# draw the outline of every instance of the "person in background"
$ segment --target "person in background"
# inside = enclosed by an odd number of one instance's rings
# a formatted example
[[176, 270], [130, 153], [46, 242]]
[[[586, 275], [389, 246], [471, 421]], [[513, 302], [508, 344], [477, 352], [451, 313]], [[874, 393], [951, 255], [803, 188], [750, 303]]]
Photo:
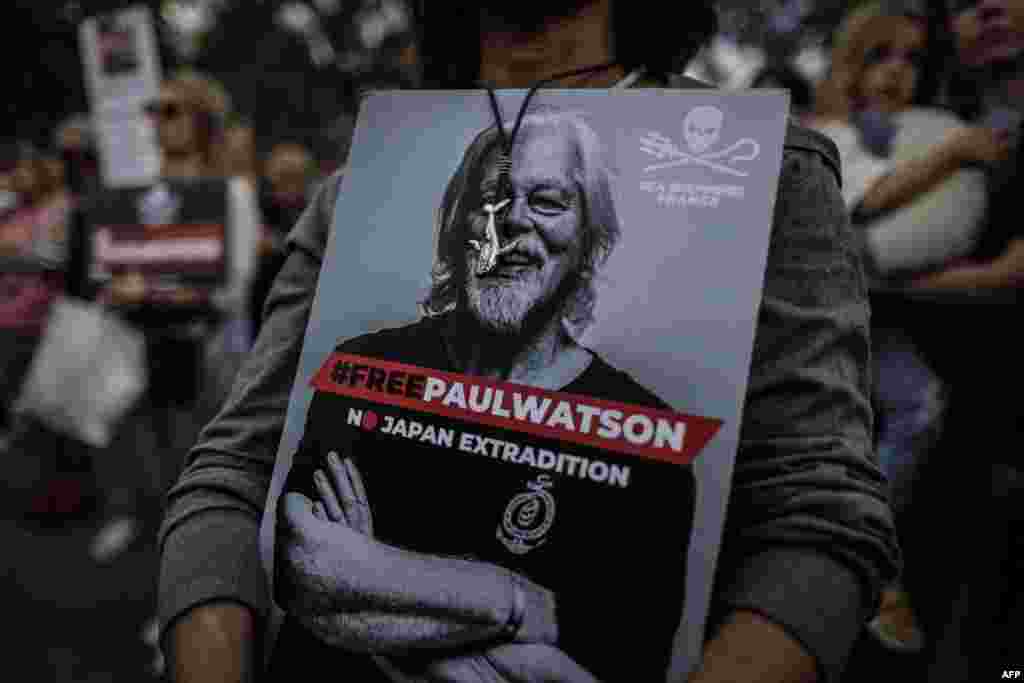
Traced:
[[[227, 234], [227, 269], [224, 282], [212, 294], [187, 285], [177, 288], [173, 310], [151, 299], [158, 285], [134, 270], [117, 271], [106, 284], [97, 285], [81, 265], [77, 271], [83, 297], [95, 298], [146, 335], [149, 386], [143, 400], [118, 432], [108, 452], [97, 457], [106, 463], [117, 462], [117, 467], [106, 467], [108, 520], [95, 537], [89, 552], [99, 562], [110, 562], [131, 545], [143, 530], [141, 512], [155, 504], [179, 472], [181, 453], [226, 394], [249, 344], [248, 295], [254, 275], [260, 217], [254, 187], [247, 176], [223, 176], [225, 122], [230, 112], [230, 100], [218, 82], [193, 71], [181, 71], [163, 82], [158, 98], [145, 107], [153, 121], [162, 158], [159, 178], [145, 196], [175, 205], [192, 187], [222, 195], [226, 212], [223, 218]], [[80, 253], [86, 254], [93, 212], [115, 196], [113, 191], [98, 193], [80, 213]], [[140, 225], [150, 221], [138, 207]], [[125, 468], [126, 460], [138, 464]]]
[[[957, 560], [944, 575], [963, 577], [953, 588], [962, 590], [951, 612], [965, 615], [958, 628], [944, 633], [957, 646], [939, 650], [930, 680], [952, 682], [967, 663], [954, 657], [959, 652], [972, 654], [971, 667], [1019, 660], [1024, 629], [1024, 516], [1021, 512], [1024, 479], [1020, 449], [1024, 420], [1019, 401], [1005, 396], [995, 388], [1004, 387], [1012, 392], [1024, 383], [1021, 343], [1013, 323], [1021, 318], [1024, 277], [1024, 223], [1019, 219], [1021, 198], [1024, 193], [1024, 149], [1021, 145], [1024, 114], [1024, 0], [948, 0], [946, 4], [959, 64], [954, 81], [968, 88], [953, 98], [973, 123], [1001, 129], [1008, 135], [1012, 151], [990, 169], [988, 207], [978, 241], [962, 259], [914, 278], [909, 286], [916, 294], [955, 302], [935, 312], [934, 352], [953, 377], [948, 434], [942, 445], [950, 460], [935, 504], [948, 501], [948, 482], [954, 483], [962, 500], [973, 503], [965, 516], [963, 508], [948, 512], [949, 521], [969, 531], [956, 551]], [[936, 562], [949, 557], [948, 546], [935, 549]], [[973, 455], [965, 464], [962, 454]], [[971, 609], [966, 609], [968, 591]]]
[[30, 253], [38, 258], [51, 262], [62, 262], [65, 257], [67, 223], [72, 204], [72, 198], [66, 183], [63, 160], [54, 152], [47, 153], [24, 143], [19, 148], [16, 161], [10, 175], [10, 189], [16, 198], [15, 209], [0, 244], [0, 249], [7, 253]]
[[46, 214], [43, 221], [48, 225], [45, 242], [53, 252], [51, 258], [63, 262], [66, 258], [70, 213], [75, 203], [75, 199], [67, 180], [66, 164], [60, 151], [55, 149], [49, 149], [42, 152], [41, 157], [42, 183], [40, 189], [40, 205]]
[[0, 220], [6, 219], [17, 207], [20, 200], [14, 186], [14, 170], [17, 166], [18, 156], [18, 147], [16, 143], [5, 142], [0, 145]]
[[[817, 91], [817, 113], [811, 124], [837, 141], [843, 162], [844, 196], [859, 231], [866, 264], [876, 286], [896, 286], [905, 278], [963, 256], [979, 228], [985, 207], [985, 174], [975, 167], [998, 161], [1009, 150], [1003, 133], [984, 126], [970, 126], [934, 106], [935, 86], [926, 76], [937, 67], [937, 35], [930, 35], [925, 17], [913, 13], [887, 10], [877, 2], [850, 12], [837, 32], [830, 72]], [[888, 314], [889, 306], [876, 304], [872, 322], [876, 405], [879, 415], [877, 452], [882, 470], [887, 476], [898, 529], [903, 530], [919, 469], [936, 444], [941, 427], [947, 386], [918, 346], [911, 318]], [[925, 634], [903, 581], [885, 589], [879, 615], [870, 622], [870, 630], [883, 644], [894, 649], [918, 651], [925, 647]]]
[[92, 467], [84, 445], [71, 438], [57, 434], [32, 419], [13, 410], [36, 350], [42, 340], [51, 308], [64, 290], [67, 255], [67, 233], [73, 200], [65, 183], [63, 161], [54, 153], [41, 152], [30, 145], [21, 144], [11, 176], [11, 188], [18, 200], [17, 206], [0, 224], [0, 336], [5, 358], [0, 364], [0, 409], [4, 414], [8, 446], [20, 457], [35, 458], [44, 483], [28, 504], [28, 516], [46, 524], [60, 524], [88, 513], [95, 502]]
[[19, 140], [6, 149], [3, 179], [7, 205], [0, 228], [0, 256], [5, 262], [0, 274], [0, 326], [2, 332], [0, 346], [0, 423], [6, 436], [4, 444], [9, 444], [15, 424], [12, 409], [36, 344], [41, 323], [38, 313], [27, 317], [26, 312], [39, 310], [39, 297], [30, 295], [36, 289], [25, 285], [21, 275], [15, 272], [15, 266], [5, 261], [24, 255], [28, 257], [36, 230], [32, 206], [40, 193], [42, 171], [40, 162], [32, 148]]
[[255, 130], [253, 126], [244, 120], [239, 120], [227, 126], [224, 134], [223, 147], [223, 173], [229, 177], [241, 177], [248, 178], [255, 182], [258, 175], [258, 166]]
[[273, 147], [265, 160], [260, 185], [260, 207], [264, 222], [264, 231], [261, 237], [260, 262], [258, 272], [251, 291], [250, 308], [252, 314], [254, 334], [259, 333], [265, 301], [274, 280], [284, 262], [285, 252], [285, 240], [288, 233], [308, 204], [317, 180], [317, 167], [313, 156], [305, 146], [292, 142], [280, 142]]
[[839, 147], [844, 169], [844, 199], [857, 220], [894, 210], [915, 200], [966, 166], [989, 163], [1004, 156], [1009, 145], [1003, 132], [986, 126], [953, 125], [924, 153], [896, 165], [889, 160], [897, 133], [906, 127], [900, 121], [933, 102], [936, 88], [925, 76], [940, 66], [930, 48], [926, 21], [918, 14], [885, 11], [881, 3], [871, 2], [850, 13], [835, 34], [830, 71], [815, 91], [815, 109], [807, 124], [831, 137]]
[[[19, 145], [15, 142], [5, 141], [0, 147], [0, 222], [6, 223], [20, 205], [21, 198], [16, 188], [15, 176], [14, 172], [18, 165]], [[6, 366], [18, 355], [14, 351], [15, 345], [6, 343], [4, 339], [0, 338], [0, 377], [6, 378], [0, 384], [0, 452], [6, 452], [10, 442], [9, 405], [14, 396], [15, 382], [9, 380], [10, 372]]]
[[98, 162], [95, 139], [90, 117], [85, 114], [75, 114], [64, 120], [55, 130], [53, 143], [64, 163], [64, 170], [68, 188], [72, 195], [76, 197], [87, 196], [100, 188]]
[[1024, 78], [1021, 67], [1024, 50], [1024, 0], [949, 0], [957, 51], [963, 70], [974, 77], [978, 107], [972, 112], [975, 125], [996, 132], [1003, 148], [1013, 152], [995, 157], [1000, 162], [993, 170], [993, 196], [987, 215], [985, 229], [975, 249], [965, 260], [915, 279], [913, 287], [932, 290], [1018, 290], [1024, 275], [1024, 238], [1018, 221], [1008, 220], [1019, 197], [1017, 184], [1024, 178], [1018, 168], [1021, 158], [1020, 123], [1024, 114]]
[[294, 224], [308, 203], [312, 191], [317, 181], [317, 166], [312, 154], [304, 145], [294, 142], [282, 142], [274, 145], [264, 163], [260, 197], [266, 223], [278, 238], [283, 239]]
[[[840, 195], [836, 147], [821, 135], [792, 126], [782, 169], [740, 443], [703, 654], [692, 683], [757, 680], [761, 683], [839, 682], [853, 641], [877, 606], [879, 589], [897, 574], [900, 557], [881, 475], [871, 457], [872, 410], [870, 404], [868, 309], [862, 268]], [[259, 527], [328, 235], [345, 240], [344, 221], [333, 220], [340, 178], [328, 179], [288, 238], [288, 256], [268, 299], [263, 329], [233, 394], [192, 451], [181, 479], [169, 494], [161, 541], [160, 591], [162, 639], [174, 681], [234, 681], [257, 679], [262, 671], [260, 645], [271, 607], [259, 551]], [[482, 82], [501, 88], [525, 88], [555, 73], [615, 61], [607, 70], [563, 79], [557, 87], [707, 87], [677, 75], [715, 31], [716, 17], [712, 1], [679, 3], [597, 0], [544, 3], [424, 1], [419, 7], [425, 84], [441, 88], [476, 88]], [[545, 661], [521, 660], [526, 668]]]

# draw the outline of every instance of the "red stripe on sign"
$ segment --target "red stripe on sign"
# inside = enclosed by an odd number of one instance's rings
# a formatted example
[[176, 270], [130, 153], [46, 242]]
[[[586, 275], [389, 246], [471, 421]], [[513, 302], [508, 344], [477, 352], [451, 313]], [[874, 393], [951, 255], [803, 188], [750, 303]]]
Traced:
[[223, 223], [211, 222], [198, 222], [196, 223], [145, 224], [111, 224], [98, 226], [97, 230], [104, 230], [113, 235], [115, 240], [166, 239], [197, 238], [223, 238], [226, 233], [226, 228]]
[[203, 277], [208, 278], [216, 278], [222, 276], [225, 264], [217, 262], [170, 261], [155, 263], [107, 263], [110, 273], [123, 273], [127, 272], [147, 274], [155, 277], [173, 275], [189, 278]]
[[94, 240], [95, 260], [109, 268], [120, 266], [137, 265], [142, 266], [173, 262], [190, 262], [217, 263], [224, 259], [224, 243], [222, 239], [215, 238], [177, 239], [160, 239], [133, 241], [113, 239], [107, 230], [99, 230], [95, 235]]
[[569, 393], [546, 390], [525, 385], [430, 369], [351, 354], [333, 353], [310, 383], [321, 391], [529, 434], [677, 464], [689, 464], [701, 452], [722, 426], [721, 420]]

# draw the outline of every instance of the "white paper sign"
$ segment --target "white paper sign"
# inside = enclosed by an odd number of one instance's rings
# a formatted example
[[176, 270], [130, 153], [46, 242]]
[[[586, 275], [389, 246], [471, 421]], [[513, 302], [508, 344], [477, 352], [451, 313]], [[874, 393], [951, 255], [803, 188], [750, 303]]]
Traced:
[[158, 96], [161, 82], [160, 62], [150, 13], [146, 7], [137, 6], [85, 20], [80, 27], [80, 34], [86, 81], [92, 112], [96, 125], [102, 177], [105, 185], [112, 187], [145, 184], [152, 181], [159, 171], [159, 157], [152, 125], [143, 112], [144, 104]]

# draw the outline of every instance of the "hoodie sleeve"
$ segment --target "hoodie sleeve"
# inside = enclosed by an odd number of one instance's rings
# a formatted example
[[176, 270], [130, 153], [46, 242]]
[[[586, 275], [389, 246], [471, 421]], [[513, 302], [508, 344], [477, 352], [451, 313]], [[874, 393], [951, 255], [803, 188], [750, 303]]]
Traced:
[[896, 576], [900, 558], [884, 481], [874, 459], [870, 375], [869, 309], [864, 274], [840, 190], [839, 161], [833, 144], [811, 132], [792, 128], [783, 162], [738, 453], [716, 580], [711, 628], [736, 609], [754, 610], [782, 627], [816, 659], [821, 682], [837, 683], [858, 632], [877, 608], [881, 587]]
[[182, 614], [203, 603], [228, 600], [248, 606], [260, 618], [267, 616], [271, 601], [259, 553], [258, 532], [309, 315], [341, 178], [333, 176], [322, 188], [292, 230], [286, 262], [275, 281], [264, 310], [264, 326], [222, 409], [201, 433], [196, 445], [188, 454], [182, 474], [168, 493], [165, 515], [159, 534], [160, 564], [158, 607], [162, 633]]

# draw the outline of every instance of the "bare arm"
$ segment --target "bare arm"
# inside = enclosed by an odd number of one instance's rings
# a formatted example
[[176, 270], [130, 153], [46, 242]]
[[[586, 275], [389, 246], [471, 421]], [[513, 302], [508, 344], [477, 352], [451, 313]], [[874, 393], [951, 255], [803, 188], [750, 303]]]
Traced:
[[733, 613], [706, 647], [700, 668], [691, 676], [690, 683], [721, 683], [727, 681], [741, 681], [756, 680], [765, 683], [814, 683], [818, 681], [816, 661], [795, 639], [779, 626], [752, 611], [739, 610]]
[[999, 289], [1024, 286], [1024, 237], [1012, 241], [1000, 256], [989, 262], [954, 266], [922, 277], [912, 282], [911, 287], [915, 289], [930, 290], [958, 290]]
[[911, 201], [918, 196], [932, 189], [964, 165], [971, 162], [995, 162], [1009, 151], [1009, 134], [985, 127], [962, 127], [954, 130], [926, 154], [899, 164], [889, 173], [877, 180], [867, 191], [860, 205], [862, 209], [871, 213], [897, 208]]
[[195, 683], [200, 680], [209, 681], [247, 683], [256, 680], [254, 668], [256, 660], [255, 645], [258, 641], [255, 616], [248, 607], [234, 602], [220, 601], [199, 606], [182, 616], [169, 636], [173, 641], [171, 647], [164, 649], [175, 658], [169, 664], [172, 680], [178, 683]]

